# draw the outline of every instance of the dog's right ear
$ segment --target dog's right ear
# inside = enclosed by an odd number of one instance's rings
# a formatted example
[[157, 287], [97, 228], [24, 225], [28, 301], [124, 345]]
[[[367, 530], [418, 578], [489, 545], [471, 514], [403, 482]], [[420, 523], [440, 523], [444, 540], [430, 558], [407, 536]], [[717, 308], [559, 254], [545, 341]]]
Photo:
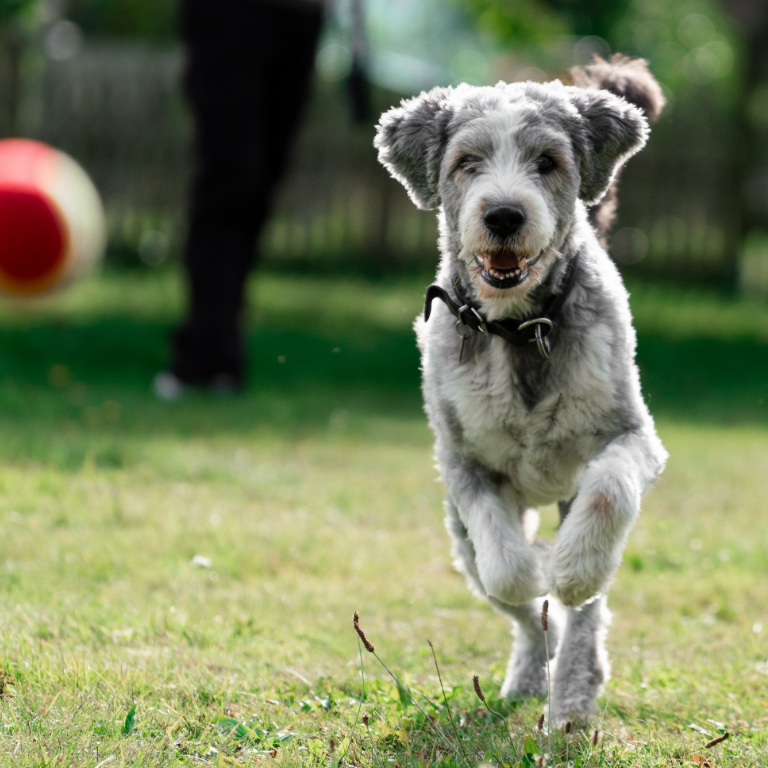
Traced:
[[389, 170], [393, 177], [403, 184], [417, 207], [428, 211], [439, 205], [438, 185], [441, 161], [447, 138], [447, 128], [453, 113], [447, 101], [453, 89], [438, 87], [409, 100], [402, 101], [400, 108], [392, 108], [381, 116], [373, 145], [379, 150], [378, 159]]

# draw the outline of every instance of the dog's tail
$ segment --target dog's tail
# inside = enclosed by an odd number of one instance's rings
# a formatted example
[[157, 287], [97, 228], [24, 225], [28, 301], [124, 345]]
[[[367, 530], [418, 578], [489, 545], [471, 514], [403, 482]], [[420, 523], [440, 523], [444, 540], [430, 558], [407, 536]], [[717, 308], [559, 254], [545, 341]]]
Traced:
[[[574, 67], [569, 71], [573, 84], [580, 87], [589, 87], [607, 90], [623, 98], [643, 110], [649, 122], [654, 123], [658, 119], [666, 102], [661, 87], [649, 70], [647, 61], [639, 58], [634, 59], [615, 53], [607, 62], [596, 54], [591, 64], [581, 67]], [[618, 171], [609, 189], [600, 202], [590, 208], [589, 213], [590, 220], [595, 229], [602, 244], [606, 246], [607, 236], [616, 217], [618, 180]]]

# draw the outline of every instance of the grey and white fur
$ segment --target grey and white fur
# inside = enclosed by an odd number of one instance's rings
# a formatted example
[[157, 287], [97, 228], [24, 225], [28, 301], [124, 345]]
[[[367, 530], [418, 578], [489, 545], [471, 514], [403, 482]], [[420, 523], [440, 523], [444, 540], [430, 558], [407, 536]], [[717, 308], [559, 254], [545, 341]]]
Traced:
[[[467, 340], [460, 362], [455, 320], [443, 303], [436, 301], [429, 321], [416, 320], [426, 409], [435, 437], [435, 455], [446, 490], [446, 526], [452, 539], [456, 566], [464, 573], [472, 590], [513, 621], [515, 642], [502, 692], [506, 697], [547, 695], [546, 657], [539, 615], [543, 596], [551, 594], [564, 606], [550, 612], [549, 641], [554, 676], [551, 706], [558, 723], [594, 712], [596, 695], [609, 674], [603, 639], [610, 616], [604, 596], [620, 563], [626, 540], [639, 512], [641, 497], [663, 469], [667, 456], [642, 397], [635, 357], [636, 342], [625, 287], [588, 219], [588, 208], [599, 204], [620, 166], [646, 143], [649, 125], [641, 109], [607, 90], [570, 86], [554, 81], [433, 89], [383, 114], [375, 141], [381, 163], [402, 183], [418, 208], [439, 210], [441, 260], [436, 282], [455, 297], [455, 283], [487, 320], [534, 318], [559, 288], [571, 260], [580, 253], [576, 282], [556, 320], [549, 359], [542, 358], [535, 344], [515, 348], [500, 337], [476, 333]], [[536, 537], [539, 506], [559, 502], [561, 525], [551, 544]]]

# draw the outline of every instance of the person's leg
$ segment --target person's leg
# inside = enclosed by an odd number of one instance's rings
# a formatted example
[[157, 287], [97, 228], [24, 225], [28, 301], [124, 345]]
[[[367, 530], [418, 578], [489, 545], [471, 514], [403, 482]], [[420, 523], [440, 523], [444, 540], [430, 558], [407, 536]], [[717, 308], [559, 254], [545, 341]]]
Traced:
[[306, 97], [322, 19], [320, 9], [309, 5], [306, 10], [241, 0], [185, 0], [182, 6], [182, 25], [189, 58], [185, 84], [195, 120], [195, 171], [191, 198], [185, 264], [189, 285], [189, 307], [186, 321], [173, 335], [173, 372], [185, 383], [212, 384], [224, 377], [237, 386], [243, 375], [244, 353], [240, 330], [245, 285], [256, 242], [269, 212], [269, 206], [276, 184], [280, 179]]

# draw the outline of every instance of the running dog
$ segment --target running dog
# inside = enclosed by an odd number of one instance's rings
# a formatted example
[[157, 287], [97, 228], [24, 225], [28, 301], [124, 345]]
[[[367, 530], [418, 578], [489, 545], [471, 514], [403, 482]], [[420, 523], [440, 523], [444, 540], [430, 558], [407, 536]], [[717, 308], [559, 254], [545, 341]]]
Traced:
[[[543, 595], [552, 594], [565, 607], [549, 613], [549, 647], [554, 674], [551, 707], [557, 722], [590, 715], [609, 670], [603, 642], [609, 618], [604, 596], [621, 561], [626, 540], [639, 512], [641, 498], [663, 469], [667, 457], [641, 393], [628, 297], [617, 269], [601, 245], [615, 209], [614, 179], [618, 169], [647, 142], [649, 117], [654, 119], [663, 105], [662, 93], [643, 61], [616, 57], [573, 72], [575, 84], [526, 82], [483, 87], [435, 88], [383, 114], [375, 141], [381, 163], [402, 183], [419, 209], [439, 209], [441, 261], [435, 285], [429, 286], [424, 317], [416, 321], [426, 411], [436, 439], [435, 454], [446, 490], [446, 526], [452, 538], [455, 561], [474, 592], [512, 620], [516, 639], [501, 693], [506, 697], [547, 696], [546, 653], [540, 618]], [[539, 505], [559, 503], [561, 524], [552, 544], [536, 537]]]

